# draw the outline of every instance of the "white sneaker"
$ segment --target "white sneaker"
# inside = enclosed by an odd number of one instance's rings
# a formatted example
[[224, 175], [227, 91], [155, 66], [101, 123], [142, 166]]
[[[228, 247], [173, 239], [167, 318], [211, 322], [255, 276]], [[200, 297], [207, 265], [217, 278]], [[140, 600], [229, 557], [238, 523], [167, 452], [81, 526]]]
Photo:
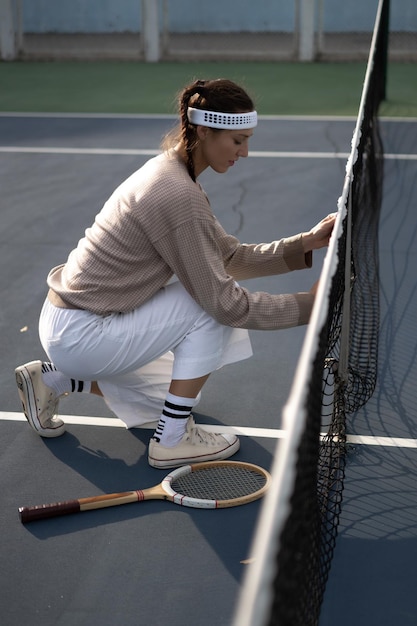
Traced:
[[148, 461], [151, 466], [157, 468], [173, 468], [192, 463], [227, 459], [238, 451], [240, 447], [240, 441], [235, 435], [223, 434], [216, 434], [206, 431], [202, 428], [195, 425], [193, 416], [188, 419], [186, 432], [179, 443], [174, 447], [166, 447], [155, 440], [151, 439], [148, 450]]
[[16, 379], [19, 394], [25, 416], [31, 426], [36, 433], [43, 437], [56, 437], [62, 435], [65, 431], [65, 425], [63, 421], [56, 416], [59, 402], [59, 398], [53, 389], [44, 384], [42, 378], [42, 361], [33, 361], [15, 369]]

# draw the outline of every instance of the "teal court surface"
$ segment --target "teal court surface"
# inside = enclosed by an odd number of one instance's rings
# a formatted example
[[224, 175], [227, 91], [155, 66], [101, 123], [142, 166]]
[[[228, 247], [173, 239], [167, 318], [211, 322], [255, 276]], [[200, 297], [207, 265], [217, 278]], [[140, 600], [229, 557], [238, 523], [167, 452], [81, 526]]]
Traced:
[[[18, 515], [19, 507], [149, 487], [161, 481], [165, 473], [147, 466], [147, 444], [152, 430], [126, 430], [99, 399], [79, 394], [62, 400], [60, 412], [67, 423], [67, 433], [54, 441], [38, 438], [22, 416], [14, 379], [15, 366], [44, 356], [37, 335], [37, 321], [46, 292], [45, 278], [50, 268], [64, 261], [115, 187], [159, 150], [160, 140], [175, 120], [161, 116], [29, 115], [0, 114], [0, 188], [1, 218], [0, 330], [2, 358], [0, 368], [0, 449], [1, 529], [0, 612], [2, 626], [28, 623], [45, 626], [139, 626], [151, 624], [173, 626], [231, 626], [244, 573], [256, 556], [250, 550], [262, 501], [231, 509], [210, 511], [182, 508], [168, 502], [145, 502], [21, 525]], [[348, 422], [349, 445], [343, 508], [337, 544], [320, 620], [321, 626], [352, 625], [404, 626], [417, 623], [417, 602], [415, 594], [417, 550], [417, 340], [416, 219], [417, 183], [417, 120], [384, 120], [380, 121], [385, 153], [384, 199], [380, 227], [381, 324], [378, 385], [369, 403]], [[249, 158], [240, 160], [226, 176], [207, 172], [200, 178], [216, 215], [227, 230], [247, 242], [269, 241], [307, 229], [338, 206], [355, 119], [351, 118], [262, 118], [253, 138]], [[208, 382], [195, 415], [197, 423], [241, 434], [241, 449], [235, 458], [270, 468], [281, 433], [281, 411], [287, 399], [306, 329], [298, 328], [276, 332], [251, 332], [254, 357], [215, 373]], [[312, 270], [247, 282], [249, 289], [283, 292], [308, 290], [319, 276], [325, 252], [316, 253]]]

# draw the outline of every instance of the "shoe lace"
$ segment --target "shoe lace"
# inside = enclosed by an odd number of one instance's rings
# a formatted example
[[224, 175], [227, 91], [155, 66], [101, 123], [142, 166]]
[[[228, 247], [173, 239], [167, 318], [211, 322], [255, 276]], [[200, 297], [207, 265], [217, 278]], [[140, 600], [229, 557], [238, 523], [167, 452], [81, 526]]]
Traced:
[[219, 442], [219, 438], [221, 435], [209, 432], [197, 426], [194, 426], [190, 429], [189, 434], [190, 440], [192, 444], [203, 444], [209, 446], [217, 445]]

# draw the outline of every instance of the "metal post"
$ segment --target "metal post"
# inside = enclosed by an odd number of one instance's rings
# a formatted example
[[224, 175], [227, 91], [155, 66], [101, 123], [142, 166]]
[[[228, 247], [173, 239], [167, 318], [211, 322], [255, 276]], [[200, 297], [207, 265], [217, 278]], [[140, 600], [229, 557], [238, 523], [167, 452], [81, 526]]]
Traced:
[[324, 4], [325, 0], [318, 0], [318, 8], [317, 31], [317, 53], [321, 56], [324, 52], [325, 45], [324, 36]]
[[159, 0], [142, 0], [142, 26], [145, 61], [150, 62], [158, 62], [160, 59], [160, 42], [159, 27], [158, 8]]
[[16, 57], [16, 41], [14, 23], [13, 9], [11, 0], [0, 0], [0, 58], [3, 60], [14, 60]]
[[313, 61], [315, 56], [314, 44], [315, 24], [315, 0], [301, 0], [300, 5], [300, 19], [299, 38], [298, 61]]

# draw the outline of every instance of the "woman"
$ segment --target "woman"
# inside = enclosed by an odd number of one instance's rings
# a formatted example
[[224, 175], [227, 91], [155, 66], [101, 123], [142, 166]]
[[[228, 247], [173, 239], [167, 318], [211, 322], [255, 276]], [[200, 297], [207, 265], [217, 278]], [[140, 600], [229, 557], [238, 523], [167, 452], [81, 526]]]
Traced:
[[258, 119], [252, 100], [242, 88], [227, 79], [196, 81], [184, 89], [179, 97], [180, 128], [168, 137], [164, 152], [146, 163], [116, 189], [65, 264], [52, 269], [48, 277], [49, 292], [41, 313], [39, 326], [41, 343], [51, 362], [34, 361], [16, 369], [17, 384], [24, 412], [32, 428], [43, 437], [62, 435], [66, 426], [57, 415], [59, 398], [72, 392], [87, 392], [101, 395], [111, 409], [130, 427], [153, 422], [157, 425], [149, 444], [148, 459], [152, 467], [169, 468], [192, 462], [229, 458], [240, 448], [236, 436], [209, 433], [195, 424], [191, 412], [210, 373], [224, 365], [249, 357], [251, 350], [247, 329], [280, 329], [308, 323], [315, 292], [277, 295], [262, 292], [252, 293], [235, 282], [243, 279], [278, 274], [312, 266], [312, 251], [327, 245], [335, 219], [331, 214], [308, 232], [267, 244], [243, 244], [223, 230], [212, 213], [208, 199], [196, 179], [207, 167], [224, 174], [239, 158], [248, 156], [248, 143]]

